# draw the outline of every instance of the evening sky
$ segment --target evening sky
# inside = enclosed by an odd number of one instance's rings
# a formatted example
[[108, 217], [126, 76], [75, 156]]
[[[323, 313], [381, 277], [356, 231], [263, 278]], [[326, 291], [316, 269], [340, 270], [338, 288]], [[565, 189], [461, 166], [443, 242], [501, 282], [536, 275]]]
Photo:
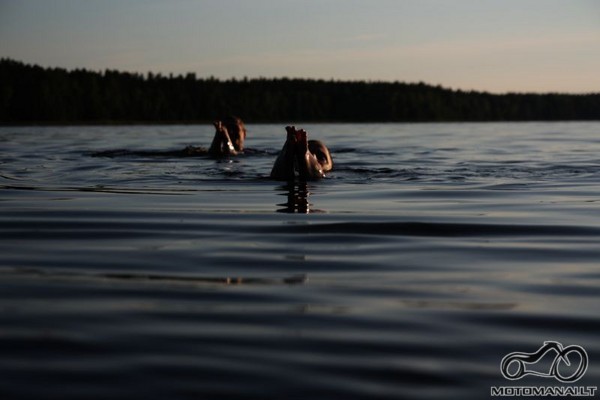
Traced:
[[600, 92], [600, 1], [594, 0], [364, 0], [169, 0], [0, 0], [0, 56], [49, 67], [84, 68], [99, 71], [114, 69], [126, 71], [182, 74], [193, 72], [199, 77], [237, 78], [278, 77], [352, 80], [424, 82], [457, 89], [501, 92]]

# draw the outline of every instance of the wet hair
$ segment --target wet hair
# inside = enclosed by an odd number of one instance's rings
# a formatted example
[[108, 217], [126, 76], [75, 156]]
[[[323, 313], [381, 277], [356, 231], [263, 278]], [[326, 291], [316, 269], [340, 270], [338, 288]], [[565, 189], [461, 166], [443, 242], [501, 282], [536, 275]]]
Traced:
[[231, 115], [224, 117], [220, 119], [222, 122], [230, 132], [233, 131], [238, 131], [240, 128], [244, 133], [245, 131], [245, 127], [243, 122], [241, 118]]

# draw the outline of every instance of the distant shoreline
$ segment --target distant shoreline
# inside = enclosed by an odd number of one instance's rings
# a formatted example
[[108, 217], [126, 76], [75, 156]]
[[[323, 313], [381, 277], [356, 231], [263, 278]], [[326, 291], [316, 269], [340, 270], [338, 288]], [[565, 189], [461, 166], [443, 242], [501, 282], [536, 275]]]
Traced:
[[422, 83], [347, 81], [280, 78], [241, 79], [221, 80], [211, 77], [198, 79], [195, 74], [168, 76], [111, 71], [95, 72], [83, 69], [69, 71], [61, 68], [45, 68], [8, 59], [0, 59], [0, 125], [142, 125], [204, 124], [226, 115], [236, 115], [249, 123], [358, 123], [483, 122], [574, 121], [600, 121], [600, 93], [576, 94], [546, 93], [517, 93], [493, 94], [486, 92], [454, 90]]

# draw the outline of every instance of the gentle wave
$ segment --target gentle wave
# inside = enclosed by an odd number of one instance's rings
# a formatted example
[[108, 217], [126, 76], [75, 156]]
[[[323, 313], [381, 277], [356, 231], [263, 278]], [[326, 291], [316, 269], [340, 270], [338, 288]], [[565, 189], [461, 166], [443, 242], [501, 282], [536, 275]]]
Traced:
[[217, 160], [207, 156], [186, 157], [178, 149], [210, 143], [214, 130], [209, 126], [0, 128], [0, 397], [10, 399], [143, 399], [252, 398], [374, 399], [487, 398], [492, 386], [529, 385], [536, 386], [561, 385], [556, 380], [533, 377], [514, 382], [503, 379], [499, 363], [509, 352], [535, 352], [547, 339], [583, 347], [590, 355], [589, 369], [577, 385], [594, 386], [600, 378], [598, 330], [600, 205], [598, 124], [331, 124], [306, 127], [331, 147], [336, 168], [320, 182], [274, 182], [267, 177], [285, 134], [279, 125], [248, 126], [250, 151], [240, 157]]
[[196, 234], [206, 232], [224, 233], [233, 231], [239, 234], [281, 234], [300, 235], [313, 234], [411, 236], [454, 237], [486, 237], [490, 236], [521, 237], [525, 236], [546, 237], [562, 236], [567, 237], [589, 237], [600, 236], [600, 227], [590, 226], [548, 225], [524, 225], [406, 222], [339, 222], [327, 223], [317, 222], [309, 224], [273, 225], [268, 226], [245, 224], [230, 224], [216, 223], [215, 219], [200, 222], [191, 215], [181, 215], [175, 218], [186, 218], [185, 222], [167, 222], [174, 217], [167, 214], [162, 221], [147, 221], [148, 214], [140, 213], [136, 216], [133, 212], [121, 215], [121, 220], [106, 221], [86, 218], [81, 220], [68, 219], [41, 219], [13, 221], [4, 219], [0, 238], [9, 239], [24, 239], [47, 238], [49, 234], [57, 234], [56, 239], [77, 239], [145, 236], [192, 237]]
[[286, 227], [270, 228], [268, 232], [312, 234], [310, 233], [382, 235], [417, 236], [454, 237], [482, 236], [480, 237], [494, 236], [600, 236], [600, 228], [594, 227], [572, 226], [516, 225], [470, 224], [433, 223], [415, 222], [389, 222], [367, 223], [348, 223], [316, 224]]
[[272, 278], [245, 276], [204, 277], [194, 276], [186, 276], [174, 274], [167, 275], [163, 274], [154, 274], [142, 272], [135, 273], [115, 272], [96, 273], [81, 271], [71, 271], [52, 269], [30, 268], [0, 268], [0, 274], [7, 276], [17, 276], [47, 279], [78, 279], [120, 282], [130, 282], [170, 284], [180, 283], [181, 284], [210, 284], [243, 285], [269, 285], [286, 284], [291, 285], [308, 283], [308, 276], [304, 274], [279, 278]]

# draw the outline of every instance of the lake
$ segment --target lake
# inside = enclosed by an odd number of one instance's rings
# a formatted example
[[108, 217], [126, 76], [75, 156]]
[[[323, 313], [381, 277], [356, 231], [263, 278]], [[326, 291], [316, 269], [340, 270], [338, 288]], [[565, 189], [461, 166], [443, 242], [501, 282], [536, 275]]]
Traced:
[[[270, 169], [285, 138], [284, 124], [249, 124], [246, 145], [252, 152], [230, 159], [165, 156], [156, 153], [197, 145], [209, 146], [215, 128], [208, 126], [0, 127], [0, 399], [185, 399], [226, 398], [378, 399], [489, 398], [492, 387], [533, 386], [596, 386], [600, 378], [600, 123], [442, 123], [438, 124], [296, 124], [331, 147], [335, 169], [321, 182], [288, 183], [269, 180]], [[590, 358], [587, 370], [576, 383], [530, 375], [512, 381], [502, 376], [501, 360], [511, 352], [534, 353], [548, 340], [582, 347]], [[574, 354], [557, 365], [562, 376], [573, 376], [583, 359]], [[554, 356], [527, 369], [550, 370]], [[113, 157], [95, 157], [104, 150]]]

